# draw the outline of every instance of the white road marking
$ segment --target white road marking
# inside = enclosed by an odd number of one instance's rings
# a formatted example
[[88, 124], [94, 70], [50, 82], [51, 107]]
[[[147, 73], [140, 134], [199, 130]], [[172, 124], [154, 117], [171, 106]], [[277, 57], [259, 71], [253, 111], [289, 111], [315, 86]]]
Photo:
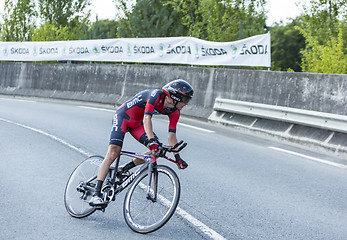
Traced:
[[347, 168], [347, 165], [337, 163], [328, 161], [313, 157], [302, 154], [295, 152], [279, 148], [275, 147], [270, 147], [268, 148], [283, 152], [298, 156], [311, 160], [315, 161], [329, 165], [341, 168]]
[[31, 102], [32, 103], [37, 101], [29, 100], [19, 99], [11, 98], [7, 98], [1, 97], [0, 99], [3, 100], [16, 101], [27, 102]]
[[190, 128], [201, 131], [209, 133], [214, 133], [215, 131], [210, 130], [201, 128], [199, 127], [194, 126], [186, 124], [180, 123], [177, 124], [179, 125]]
[[62, 139], [55, 136], [39, 129], [34, 128], [26, 125], [22, 124], [9, 120], [1, 118], [0, 119], [0, 120], [5, 122], [19, 126], [33, 131], [39, 133], [52, 139], [66, 146], [83, 154], [87, 156], [88, 156], [92, 155], [86, 151], [71, 144]]
[[83, 106], [78, 106], [81, 108], [89, 109], [102, 111], [115, 112], [115, 110], [100, 108], [91, 107]]
[[[191, 215], [189, 213], [178, 207], [177, 208], [175, 213], [179, 215], [183, 218], [188, 221], [197, 228], [205, 234], [211, 238], [215, 240], [226, 240], [226, 238], [225, 238], [209, 227]], [[19, 123], [9, 120], [1, 118], [0, 117], [0, 121], [2, 121], [19, 126], [38, 133], [48, 137], [62, 144], [87, 156], [90, 156], [91, 154], [84, 150], [69, 143], [64, 140], [46, 132], [42, 130], [38, 129]], [[161, 200], [165, 203], [165, 202], [169, 202], [167, 199], [160, 195]]]
[[[227, 240], [223, 236], [218, 233], [191, 215], [190, 214], [179, 207], [177, 207], [176, 210], [175, 214], [177, 214], [184, 219], [189, 222], [201, 231], [212, 239], [217, 240]], [[163, 195], [158, 194], [158, 197], [161, 202], [164, 206], [170, 207], [171, 203], [169, 200], [162, 196]], [[139, 186], [144, 190], [148, 189], [146, 188], [148, 187], [144, 184], [140, 183]]]

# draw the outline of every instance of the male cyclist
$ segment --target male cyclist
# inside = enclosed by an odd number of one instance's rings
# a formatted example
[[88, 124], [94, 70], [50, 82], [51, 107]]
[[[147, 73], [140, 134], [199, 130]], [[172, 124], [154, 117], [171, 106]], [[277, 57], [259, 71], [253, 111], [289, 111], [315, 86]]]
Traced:
[[[97, 178], [97, 182], [95, 194], [90, 201], [90, 205], [95, 206], [100, 206], [105, 204], [102, 198], [101, 189], [108, 172], [110, 166], [120, 154], [122, 147], [125, 134], [127, 131], [137, 140], [150, 149], [152, 153], [156, 152], [160, 144], [159, 140], [153, 131], [152, 122], [152, 114], [161, 114], [168, 115], [169, 119], [168, 142], [172, 147], [177, 143], [176, 132], [176, 127], [182, 108], [187, 105], [193, 95], [193, 88], [186, 80], [178, 79], [167, 84], [160, 89], [155, 89], [145, 90], [137, 94], [131, 99], [122, 104], [118, 109], [114, 115], [109, 147], [105, 158], [99, 168]], [[137, 165], [144, 163], [144, 161], [139, 159], [134, 159], [123, 167], [121, 171], [126, 172]], [[175, 157], [178, 164], [178, 168], [183, 169], [189, 165], [182, 159], [178, 153], [175, 153]]]

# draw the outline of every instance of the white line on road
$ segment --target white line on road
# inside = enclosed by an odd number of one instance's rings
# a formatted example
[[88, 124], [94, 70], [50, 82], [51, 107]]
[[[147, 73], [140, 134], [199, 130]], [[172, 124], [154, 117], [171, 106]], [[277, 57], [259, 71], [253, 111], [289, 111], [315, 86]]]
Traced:
[[83, 106], [78, 106], [81, 108], [89, 109], [102, 111], [115, 112], [115, 110], [100, 108], [91, 107]]
[[39, 133], [52, 139], [66, 146], [83, 154], [87, 156], [88, 156], [92, 155], [86, 151], [71, 144], [62, 139], [57, 137], [53, 135], [38, 129], [22, 124], [9, 120], [1, 118], [0, 119], [0, 120], [5, 122], [19, 126], [33, 131]]
[[341, 168], [347, 168], [347, 165], [340, 164], [333, 162], [309, 156], [295, 152], [279, 148], [275, 147], [270, 147], [268, 148], [283, 152], [298, 156], [311, 160], [315, 161], [329, 165]]
[[[223, 236], [218, 233], [191, 215], [190, 214], [179, 207], [177, 207], [176, 210], [175, 214], [177, 214], [184, 219], [192, 224], [201, 231], [205, 234], [211, 238], [215, 240], [227, 240]], [[169, 207], [170, 207], [171, 203], [170, 201], [163, 196], [159, 194], [158, 193], [158, 197], [160, 201], [164, 206]], [[148, 187], [144, 184], [140, 183], [141, 184], [139, 186], [144, 190], [148, 189], [146, 188]]]
[[30, 103], [35, 102], [37, 101], [29, 100], [19, 99], [11, 98], [7, 98], [1, 97], [0, 99], [3, 100], [15, 101], [28, 102], [32, 102]]
[[[211, 238], [215, 240], [226, 240], [226, 238], [225, 238], [215, 231], [191, 215], [189, 213], [178, 207], [177, 208], [175, 213], [179, 215], [183, 218], [188, 221], [197, 228], [205, 234]], [[2, 121], [22, 127], [33, 131], [48, 137], [60, 143], [87, 156], [91, 155], [91, 154], [84, 150], [69, 143], [64, 140], [46, 132], [42, 130], [38, 129], [19, 123], [9, 120], [1, 118], [0, 117], [0, 121]], [[165, 197], [163, 200], [166, 201]]]
[[194, 126], [186, 124], [180, 123], [177, 124], [179, 125], [190, 128], [201, 131], [209, 133], [214, 133], [215, 131], [210, 130], [201, 128], [199, 127]]

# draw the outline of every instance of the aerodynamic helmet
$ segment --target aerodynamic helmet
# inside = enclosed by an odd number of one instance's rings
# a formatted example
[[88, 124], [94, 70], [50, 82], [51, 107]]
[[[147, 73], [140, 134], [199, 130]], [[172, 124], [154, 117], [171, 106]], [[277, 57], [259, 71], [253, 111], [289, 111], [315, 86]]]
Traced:
[[193, 96], [193, 91], [194, 93], [192, 86], [186, 81], [182, 79], [179, 79], [172, 81], [165, 85], [162, 89], [165, 94], [170, 97], [174, 100], [181, 102], [188, 103], [191, 99]]

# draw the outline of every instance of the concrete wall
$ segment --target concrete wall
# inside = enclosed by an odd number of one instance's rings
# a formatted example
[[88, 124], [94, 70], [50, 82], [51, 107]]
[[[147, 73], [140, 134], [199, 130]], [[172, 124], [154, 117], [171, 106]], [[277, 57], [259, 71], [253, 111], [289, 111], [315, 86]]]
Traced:
[[347, 115], [347, 75], [295, 73], [265, 71], [238, 70], [218, 68], [205, 68], [185, 66], [103, 64], [57, 64], [1, 62], [0, 67], [0, 93], [20, 95], [58, 98], [91, 101], [118, 105], [141, 90], [149, 88], [159, 88], [167, 82], [177, 78], [187, 79], [195, 89], [195, 95], [190, 105], [184, 110], [183, 114], [204, 118], [208, 117], [211, 113], [215, 98], [219, 97], [237, 100], [291, 107], [343, 115]]

